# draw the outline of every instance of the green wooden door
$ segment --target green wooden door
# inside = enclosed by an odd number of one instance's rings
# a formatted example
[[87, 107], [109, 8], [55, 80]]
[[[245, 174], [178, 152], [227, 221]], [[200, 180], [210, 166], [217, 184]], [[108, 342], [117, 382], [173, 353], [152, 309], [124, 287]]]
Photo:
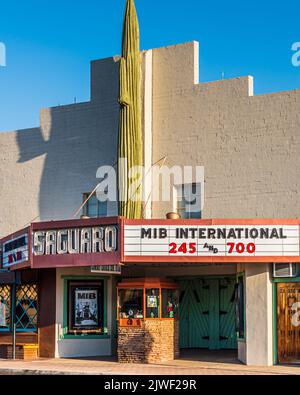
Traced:
[[205, 348], [209, 347], [209, 318], [208, 314], [209, 310], [209, 290], [207, 287], [203, 287], [198, 279], [193, 280], [189, 280], [181, 282], [180, 309], [180, 344], [181, 348]]
[[233, 349], [237, 347], [237, 338], [235, 328], [235, 315], [234, 294], [235, 278], [225, 279], [200, 279], [184, 280], [180, 282], [181, 291], [180, 296], [180, 348], [207, 348], [212, 350], [223, 349]]
[[237, 347], [236, 317], [235, 300], [235, 284], [236, 282], [234, 278], [230, 279], [223, 279], [219, 281], [219, 301], [220, 299], [219, 324], [220, 342], [219, 347], [221, 349], [236, 349]]

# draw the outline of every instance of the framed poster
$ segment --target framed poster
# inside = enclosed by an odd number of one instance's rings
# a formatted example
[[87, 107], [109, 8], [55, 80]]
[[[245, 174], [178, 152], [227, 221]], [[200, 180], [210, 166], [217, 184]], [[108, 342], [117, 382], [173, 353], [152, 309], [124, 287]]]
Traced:
[[80, 333], [102, 333], [103, 329], [103, 281], [97, 282], [69, 282], [69, 300], [68, 323], [68, 332], [73, 334]]
[[147, 308], [156, 308], [158, 307], [157, 296], [153, 295], [148, 295], [147, 298]]
[[160, 318], [160, 290], [158, 289], [146, 289], [146, 318], [152, 318], [150, 319], [156, 318]]

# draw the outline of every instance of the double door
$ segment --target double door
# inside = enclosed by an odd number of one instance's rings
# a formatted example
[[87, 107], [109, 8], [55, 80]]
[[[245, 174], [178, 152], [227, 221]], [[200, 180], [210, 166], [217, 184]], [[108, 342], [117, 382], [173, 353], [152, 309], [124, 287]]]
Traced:
[[180, 348], [204, 348], [212, 350], [227, 349], [237, 349], [237, 340], [235, 310], [235, 285], [236, 281], [234, 277], [228, 277], [224, 278], [199, 278], [180, 281]]

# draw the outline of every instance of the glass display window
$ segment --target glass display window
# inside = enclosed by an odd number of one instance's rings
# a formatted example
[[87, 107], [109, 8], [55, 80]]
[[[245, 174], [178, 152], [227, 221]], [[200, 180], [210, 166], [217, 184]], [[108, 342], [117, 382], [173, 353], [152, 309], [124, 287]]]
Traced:
[[146, 318], [149, 319], [154, 319], [161, 318], [160, 315], [160, 290], [158, 289], [146, 289]]
[[120, 327], [140, 327], [145, 320], [163, 320], [161, 319], [177, 320], [179, 315], [179, 289], [177, 284], [172, 280], [156, 278], [129, 278], [121, 281], [118, 285], [118, 322]]
[[10, 330], [11, 322], [11, 303], [10, 286], [0, 286], [0, 331], [8, 331]]
[[144, 319], [143, 304], [143, 289], [119, 289], [119, 319]]
[[162, 289], [162, 318], [177, 319], [179, 314], [179, 291], [175, 289]]
[[18, 332], [31, 332], [37, 331], [38, 311], [38, 305], [37, 307], [38, 299], [38, 293], [36, 284], [25, 284], [17, 287], [16, 292], [16, 326]]

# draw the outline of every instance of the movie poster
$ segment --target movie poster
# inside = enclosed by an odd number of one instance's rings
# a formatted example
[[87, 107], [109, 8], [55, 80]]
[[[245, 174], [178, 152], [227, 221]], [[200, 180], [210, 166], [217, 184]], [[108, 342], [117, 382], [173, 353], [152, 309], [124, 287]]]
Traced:
[[157, 296], [153, 295], [149, 295], [151, 296], [147, 296], [147, 308], [157, 308], [158, 306]]
[[83, 289], [75, 289], [75, 327], [81, 329], [88, 329], [98, 327], [99, 322], [98, 311], [98, 290], [96, 289], [89, 290]]

